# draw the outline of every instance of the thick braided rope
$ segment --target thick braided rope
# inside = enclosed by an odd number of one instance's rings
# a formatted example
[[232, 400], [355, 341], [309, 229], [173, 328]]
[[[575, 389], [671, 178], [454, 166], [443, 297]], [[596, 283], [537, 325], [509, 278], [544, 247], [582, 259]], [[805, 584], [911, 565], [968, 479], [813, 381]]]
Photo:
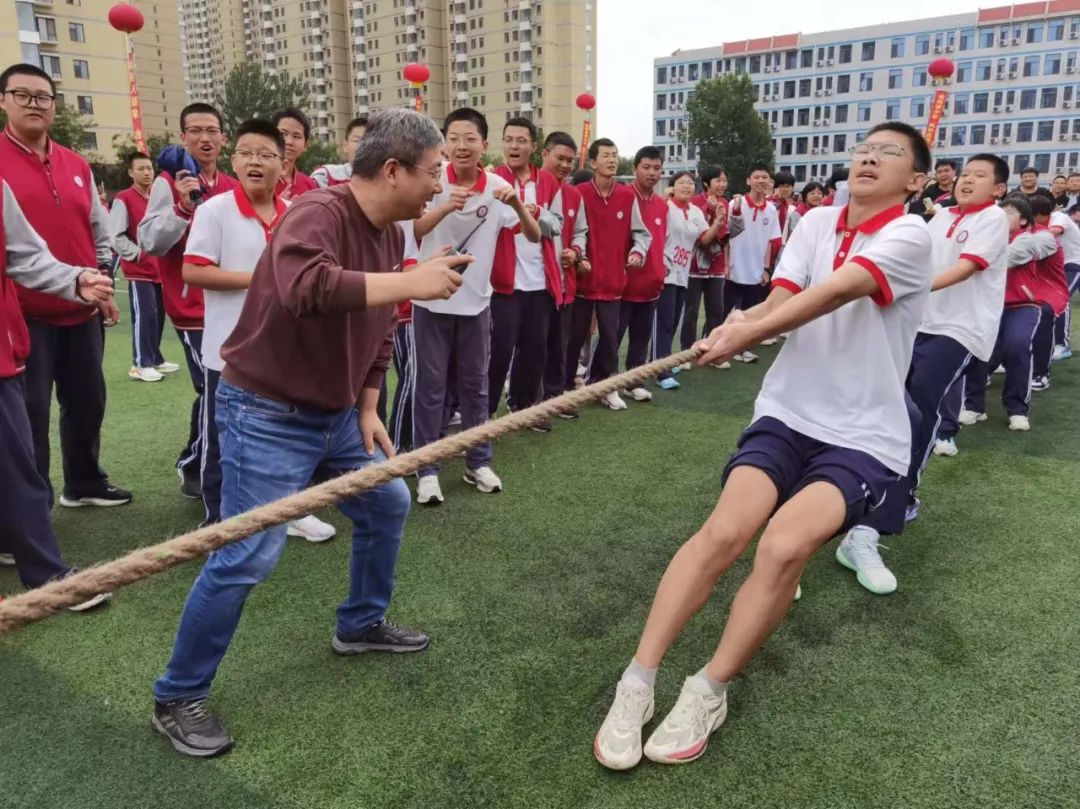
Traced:
[[272, 527], [297, 519], [326, 506], [336, 504], [351, 496], [413, 473], [424, 467], [456, 456], [477, 444], [489, 442], [570, 409], [579, 407], [613, 392], [637, 386], [665, 371], [698, 358], [699, 349], [692, 349], [648, 364], [446, 438], [422, 448], [341, 476], [218, 523], [151, 546], [140, 548], [120, 558], [85, 569], [71, 576], [0, 602], [0, 635], [49, 616], [86, 600], [99, 593], [114, 591]]

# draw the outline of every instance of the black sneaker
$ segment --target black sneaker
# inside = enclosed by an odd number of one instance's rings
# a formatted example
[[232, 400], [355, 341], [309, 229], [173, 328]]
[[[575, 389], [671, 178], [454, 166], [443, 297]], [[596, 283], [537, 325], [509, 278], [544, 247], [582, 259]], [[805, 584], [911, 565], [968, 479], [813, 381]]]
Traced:
[[[92, 595], [84, 601], [68, 607], [69, 611], [77, 613], [85, 612], [93, 609], [111, 600], [112, 596], [112, 592], [103, 592]], [[78, 568], [72, 568], [66, 573], [55, 577], [49, 581], [57, 581], [62, 580], [74, 575], [78, 572]]]
[[177, 468], [177, 472], [178, 476], [181, 481], [180, 494], [187, 499], [198, 500], [202, 499], [201, 484], [198, 474], [191, 476], [186, 475], [182, 469]]
[[187, 756], [204, 758], [216, 756], [231, 749], [234, 743], [219, 719], [206, 709], [204, 699], [165, 703], [156, 702], [152, 724], [157, 731], [168, 738], [176, 751]]
[[59, 501], [62, 506], [75, 508], [87, 506], [108, 507], [124, 505], [132, 500], [132, 493], [110, 484], [106, 484], [103, 488], [98, 491], [85, 496], [75, 497], [66, 493], [62, 495]]
[[409, 653], [423, 651], [429, 644], [429, 637], [421, 632], [393, 624], [384, 619], [378, 623], [368, 628], [358, 635], [344, 637], [336, 633], [332, 643], [333, 651], [340, 655], [354, 655], [372, 651], [399, 653]]
[[545, 434], [553, 432], [553, 425], [549, 418], [541, 421], [531, 424], [529, 429], [535, 432]]
[[570, 409], [563, 410], [558, 413], [558, 418], [565, 420], [575, 420], [580, 418], [580, 415], [577, 409], [569, 408]]

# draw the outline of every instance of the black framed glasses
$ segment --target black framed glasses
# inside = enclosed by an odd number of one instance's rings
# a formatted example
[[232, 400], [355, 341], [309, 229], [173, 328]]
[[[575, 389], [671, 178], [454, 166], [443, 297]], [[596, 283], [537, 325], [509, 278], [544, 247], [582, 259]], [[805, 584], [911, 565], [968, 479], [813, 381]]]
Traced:
[[439, 180], [442, 172], [442, 165], [440, 164], [431, 169], [424, 168], [414, 163], [403, 160], [398, 161], [403, 165], [409, 167], [426, 174], [434, 180]]
[[33, 106], [43, 110], [51, 109], [55, 103], [55, 96], [45, 93], [35, 93], [22, 89], [4, 90], [3, 94], [10, 94], [17, 105], [24, 108], [29, 108]]

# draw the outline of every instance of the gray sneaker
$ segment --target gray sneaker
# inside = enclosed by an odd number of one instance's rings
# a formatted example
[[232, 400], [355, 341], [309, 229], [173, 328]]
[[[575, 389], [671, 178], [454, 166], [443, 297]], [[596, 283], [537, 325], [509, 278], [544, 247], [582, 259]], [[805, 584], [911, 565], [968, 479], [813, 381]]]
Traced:
[[168, 738], [175, 750], [184, 755], [201, 758], [213, 757], [231, 749], [234, 743], [219, 719], [205, 708], [205, 698], [167, 703], [156, 702], [152, 722], [153, 728]]

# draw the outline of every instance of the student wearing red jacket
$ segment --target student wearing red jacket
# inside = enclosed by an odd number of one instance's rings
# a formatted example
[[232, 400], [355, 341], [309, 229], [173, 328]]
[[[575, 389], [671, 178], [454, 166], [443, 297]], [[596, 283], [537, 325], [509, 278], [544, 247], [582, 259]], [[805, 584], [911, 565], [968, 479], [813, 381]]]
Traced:
[[[690, 267], [680, 340], [683, 351], [690, 349], [697, 340], [708, 334], [723, 322], [724, 290], [728, 267], [728, 246], [731, 235], [728, 226], [729, 202], [725, 196], [728, 186], [728, 178], [725, 170], [718, 166], [706, 167], [702, 174], [703, 192], [689, 200], [704, 212], [708, 225], [713, 225], [717, 219], [721, 220], [715, 240], [708, 245], [695, 250]], [[698, 331], [698, 317], [703, 297], [705, 309], [705, 322], [703, 331]]]
[[[494, 169], [494, 173], [511, 184], [527, 209], [540, 225], [542, 238], [538, 243], [530, 242], [517, 228], [501, 230], [497, 238], [491, 277], [493, 292], [491, 303], [492, 339], [488, 390], [489, 414], [495, 416], [513, 359], [513, 371], [508, 399], [515, 409], [525, 409], [539, 402], [546, 359], [548, 333], [553, 307], [563, 304], [562, 271], [556, 241], [561, 233], [561, 224], [551, 211], [560, 192], [560, 184], [553, 174], [533, 166], [530, 162], [536, 147], [536, 126], [526, 118], [512, 118], [504, 125], [502, 142], [505, 164]], [[543, 431], [546, 425], [536, 425], [535, 429]]]
[[[65, 483], [60, 502], [66, 506], [115, 506], [130, 502], [132, 493], [111, 485], [99, 464], [100, 432], [105, 413], [106, 391], [102, 367], [104, 335], [97, 309], [63, 299], [55, 295], [20, 287], [17, 294], [28, 325], [32, 346], [23, 386], [33, 437], [38, 473], [49, 483], [50, 413], [54, 387], [60, 407], [60, 441]], [[49, 76], [33, 65], [13, 65], [0, 74], [0, 106], [8, 117], [8, 125], [0, 137], [0, 167], [28, 221], [60, 261], [76, 266], [110, 269], [113, 261], [107, 218], [88, 164], [81, 156], [51, 141], [48, 131], [55, 118], [55, 85]], [[120, 317], [112, 299], [101, 306], [106, 325], [114, 325]]]
[[[58, 262], [24, 216], [9, 185], [0, 178], [0, 357], [0, 504], [0, 547], [6, 564], [16, 565], [21, 582], [29, 589], [69, 575], [72, 569], [64, 561], [50, 520], [50, 491], [37, 469], [33, 437], [23, 396], [23, 377], [31, 342], [21, 311], [15, 283], [90, 310], [94, 301], [106, 302], [113, 293], [110, 279], [94, 270]], [[109, 594], [99, 594], [71, 609], [85, 611], [109, 599]]]
[[[1064, 248], [1058, 234], [1051, 230], [1050, 220], [1054, 210], [1054, 202], [1041, 195], [1036, 195], [1029, 198], [1033, 216], [1033, 234], [1041, 234], [1047, 255], [1038, 257], [1039, 290], [1036, 294], [1041, 302], [1042, 315], [1034, 349], [1033, 390], [1041, 391], [1050, 388], [1050, 371], [1054, 350], [1056, 321], [1068, 309], [1071, 293], [1065, 270], [1066, 266]], [[1055, 249], [1051, 252], [1047, 236], [1053, 237]]]
[[[590, 272], [579, 272], [566, 363], [566, 390], [573, 388], [577, 359], [587, 338], [594, 314], [597, 322], [598, 339], [588, 372], [588, 381], [592, 383], [608, 378], [618, 370], [618, 322], [623, 294], [627, 284], [628, 273], [642, 269], [650, 244], [650, 236], [642, 218], [636, 195], [632, 189], [615, 182], [618, 163], [618, 150], [613, 141], [602, 137], [591, 144], [588, 153], [593, 180], [579, 187], [590, 227], [586, 253], [590, 267]], [[604, 397], [603, 403], [614, 411], [627, 407], [616, 392]]]
[[210, 104], [194, 103], [184, 108], [180, 114], [181, 144], [199, 165], [198, 177], [181, 170], [175, 178], [164, 170], [153, 183], [145, 215], [138, 229], [138, 243], [150, 255], [158, 257], [164, 307], [182, 343], [189, 373], [196, 396], [192, 406], [188, 439], [175, 464], [181, 480], [181, 494], [190, 499], [201, 499], [200, 471], [204, 452], [201, 412], [204, 387], [204, 370], [201, 359], [204, 310], [203, 290], [184, 284], [182, 273], [183, 259], [188, 232], [197, 203], [218, 194], [232, 192], [238, 185], [237, 180], [217, 170], [217, 161], [225, 142], [220, 112]]
[[[642, 268], [629, 273], [621, 304], [618, 337], [619, 345], [629, 330], [629, 343], [626, 359], [626, 370], [645, 364], [647, 360], [650, 340], [653, 334], [658, 299], [663, 290], [666, 273], [664, 254], [667, 227], [668, 205], [666, 197], [654, 192], [661, 176], [663, 166], [661, 150], [653, 146], [645, 146], [637, 152], [634, 159], [634, 181], [632, 186], [642, 218], [652, 239]], [[652, 394], [641, 384], [628, 391], [633, 401], [644, 402], [652, 400]]]
[[296, 164], [306, 151], [310, 139], [311, 129], [310, 119], [301, 111], [293, 107], [286, 107], [273, 114], [271, 121], [278, 129], [286, 143], [286, 153], [283, 173], [278, 182], [278, 196], [286, 202], [290, 201], [309, 191], [319, 187], [313, 179], [298, 168]]
[[179, 366], [165, 361], [160, 348], [165, 318], [157, 260], [145, 252], [138, 244], [138, 227], [145, 215], [154, 176], [154, 166], [150, 156], [134, 151], [126, 160], [128, 174], [133, 184], [117, 194], [109, 214], [109, 223], [114, 251], [120, 256], [120, 267], [128, 283], [132, 328], [132, 365], [128, 375], [133, 379], [149, 382], [162, 381], [164, 374], [179, 371]]

